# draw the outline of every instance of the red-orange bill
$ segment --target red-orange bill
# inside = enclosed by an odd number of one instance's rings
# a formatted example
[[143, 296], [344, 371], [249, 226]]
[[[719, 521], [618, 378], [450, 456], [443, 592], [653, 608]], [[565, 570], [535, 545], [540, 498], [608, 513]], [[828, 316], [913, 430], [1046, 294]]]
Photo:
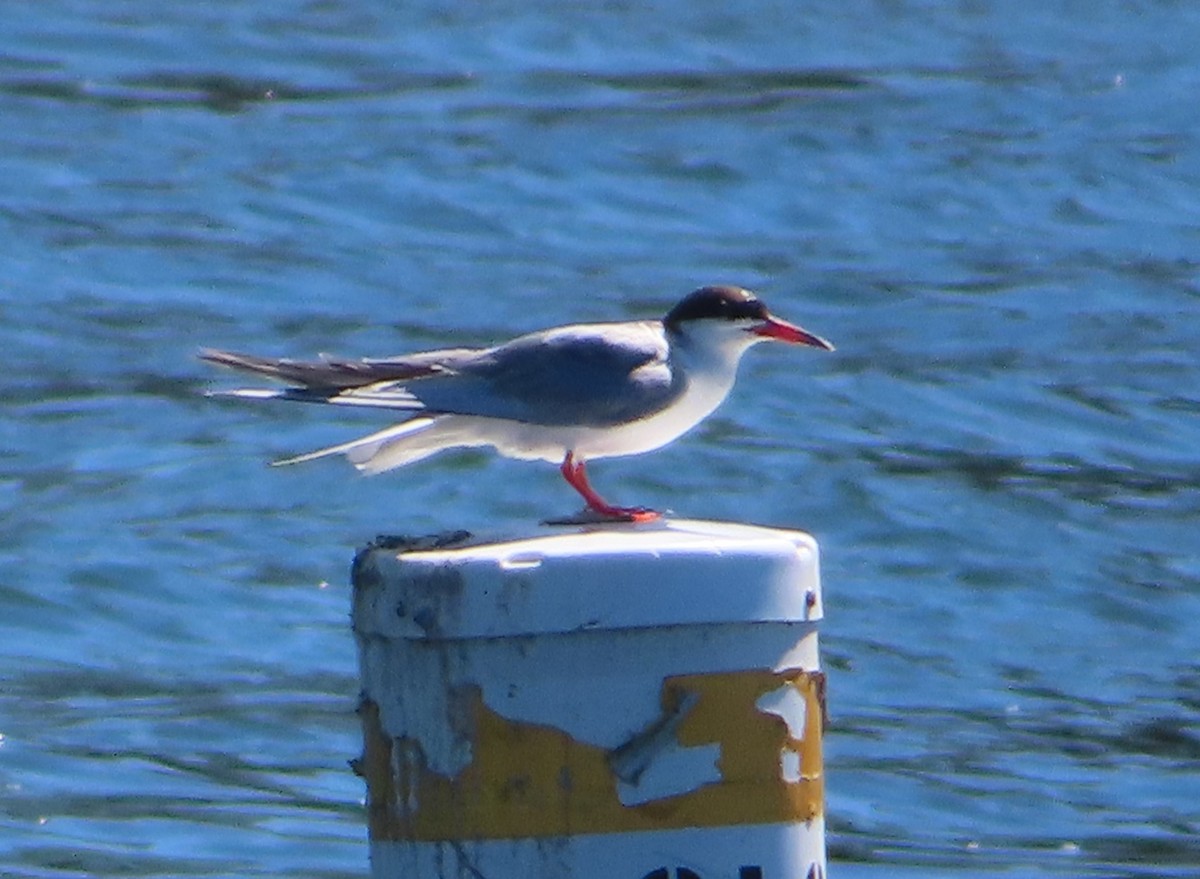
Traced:
[[807, 345], [829, 351], [835, 350], [833, 345], [826, 340], [805, 330], [801, 327], [775, 317], [769, 317], [762, 323], [753, 328], [754, 333], [768, 338], [791, 343]]

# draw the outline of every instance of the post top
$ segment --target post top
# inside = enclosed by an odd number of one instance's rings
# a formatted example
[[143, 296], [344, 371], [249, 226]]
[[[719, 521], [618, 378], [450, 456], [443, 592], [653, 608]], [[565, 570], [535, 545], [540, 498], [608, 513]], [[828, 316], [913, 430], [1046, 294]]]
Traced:
[[803, 532], [721, 522], [668, 519], [653, 523], [556, 526], [546, 533], [480, 542], [384, 544], [365, 550], [355, 562], [355, 627], [359, 632], [411, 638], [497, 637], [539, 633], [670, 625], [772, 621], [813, 622], [822, 617], [816, 540]]
[[491, 560], [501, 564], [522, 558], [612, 555], [623, 555], [632, 552], [695, 552], [699, 550], [745, 552], [770, 551], [769, 546], [789, 552], [802, 545], [815, 551], [816, 541], [805, 532], [734, 523], [698, 520], [664, 519], [648, 523], [612, 523], [554, 526], [529, 535], [475, 541], [465, 531], [450, 536], [446, 545], [425, 545], [401, 550], [401, 554], [409, 558], [420, 556], [420, 561], [461, 563], [466, 560]]

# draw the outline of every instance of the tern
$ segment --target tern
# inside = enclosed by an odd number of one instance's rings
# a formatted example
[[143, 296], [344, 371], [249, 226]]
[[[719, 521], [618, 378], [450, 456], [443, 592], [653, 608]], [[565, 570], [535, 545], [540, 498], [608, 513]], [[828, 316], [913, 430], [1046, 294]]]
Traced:
[[409, 416], [401, 423], [358, 439], [276, 462], [285, 466], [341, 453], [362, 473], [375, 474], [415, 462], [449, 448], [490, 446], [509, 458], [556, 462], [565, 480], [582, 496], [593, 519], [642, 522], [661, 515], [646, 507], [620, 507], [609, 504], [591, 487], [585, 467], [588, 460], [645, 453], [672, 442], [712, 413], [730, 393], [742, 354], [759, 342], [776, 341], [834, 350], [828, 341], [773, 315], [752, 292], [735, 286], [705, 286], [689, 294], [659, 320], [567, 325], [528, 334], [494, 347], [446, 349], [385, 358], [343, 359], [323, 355], [317, 360], [273, 359], [211, 349], [200, 350], [202, 360], [287, 383], [286, 388], [247, 388], [213, 392], [212, 396], [295, 401], [404, 411]]

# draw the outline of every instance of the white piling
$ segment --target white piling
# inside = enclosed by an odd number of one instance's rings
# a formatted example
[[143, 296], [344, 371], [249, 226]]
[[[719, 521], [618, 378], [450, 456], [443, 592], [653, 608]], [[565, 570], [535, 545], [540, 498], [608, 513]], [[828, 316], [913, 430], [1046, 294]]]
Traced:
[[670, 520], [652, 525], [542, 528], [536, 536], [487, 543], [383, 542], [360, 552], [354, 567], [353, 623], [359, 651], [365, 753], [355, 766], [366, 781], [373, 879], [817, 879], [825, 875], [823, 760], [824, 679], [819, 666], [817, 623], [823, 615], [816, 542], [807, 534], [722, 523]]

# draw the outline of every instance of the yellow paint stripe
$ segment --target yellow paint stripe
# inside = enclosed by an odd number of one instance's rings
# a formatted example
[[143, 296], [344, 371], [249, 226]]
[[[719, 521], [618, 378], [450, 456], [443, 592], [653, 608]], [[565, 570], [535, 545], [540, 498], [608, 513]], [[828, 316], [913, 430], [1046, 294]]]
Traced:
[[[608, 751], [576, 740], [557, 728], [505, 719], [486, 706], [477, 687], [463, 693], [468, 707], [471, 762], [452, 778], [431, 771], [416, 740], [388, 737], [382, 729], [377, 706], [367, 700], [362, 709], [365, 749], [357, 767], [367, 780], [371, 839], [432, 841], [532, 837], [805, 821], [822, 814], [824, 798], [821, 744], [824, 677], [820, 672], [751, 670], [736, 672], [679, 676], [664, 679], [661, 700], [665, 715], [676, 709], [687, 694], [689, 707], [674, 731], [679, 747], [719, 746], [720, 781], [701, 785], [692, 791], [630, 806], [620, 803]], [[807, 711], [802, 739], [792, 738], [782, 717], [759, 710], [755, 703], [764, 695], [789, 684], [803, 697]], [[786, 750], [798, 755], [799, 781], [783, 780], [780, 759]]]

